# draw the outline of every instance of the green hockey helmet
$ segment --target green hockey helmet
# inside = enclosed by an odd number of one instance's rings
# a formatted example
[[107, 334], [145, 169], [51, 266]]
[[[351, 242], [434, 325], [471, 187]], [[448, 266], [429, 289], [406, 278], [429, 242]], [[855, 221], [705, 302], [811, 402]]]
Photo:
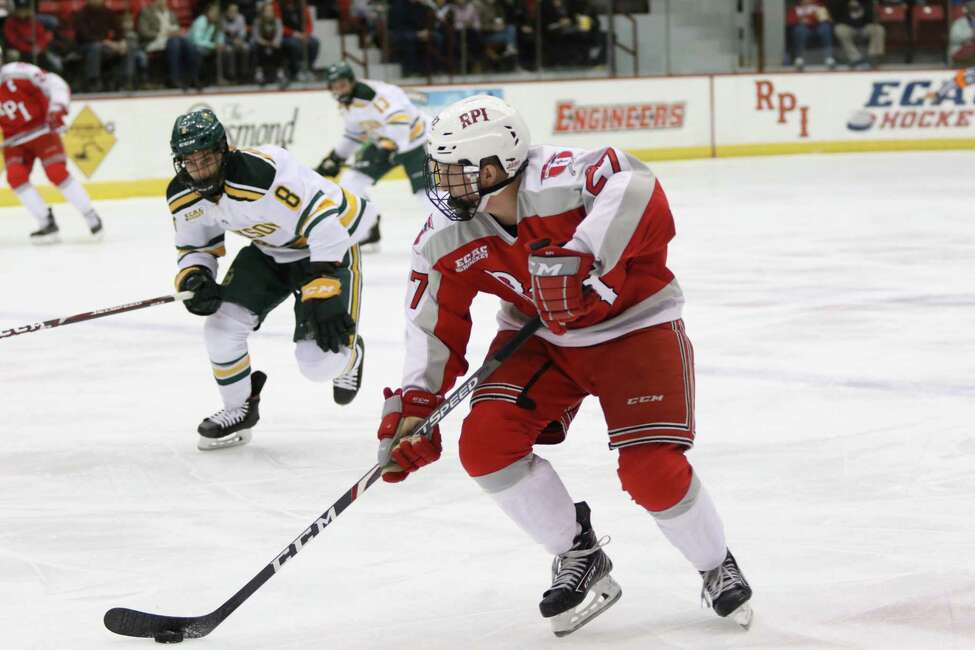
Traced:
[[[221, 194], [225, 172], [228, 143], [225, 129], [211, 109], [205, 108], [179, 115], [174, 124], [170, 144], [176, 173], [187, 185], [207, 198], [212, 198]], [[214, 171], [202, 177], [198, 174], [190, 173], [186, 166], [187, 160], [192, 154], [211, 150], [220, 157], [219, 162]]]
[[356, 78], [354, 72], [348, 62], [343, 60], [328, 66], [325, 71], [325, 78], [328, 88], [331, 90], [336, 82], [343, 80], [349, 81], [347, 92], [338, 93], [333, 90], [333, 95], [338, 102], [345, 104], [350, 104], [352, 100], [354, 87], [356, 82]]

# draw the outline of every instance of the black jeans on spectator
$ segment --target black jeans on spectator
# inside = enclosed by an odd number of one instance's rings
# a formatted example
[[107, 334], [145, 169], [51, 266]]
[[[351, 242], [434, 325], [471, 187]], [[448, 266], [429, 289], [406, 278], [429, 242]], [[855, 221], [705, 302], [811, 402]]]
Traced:
[[254, 50], [257, 66], [261, 72], [261, 79], [262, 83], [272, 83], [276, 80], [279, 69], [281, 65], [282, 53], [281, 48], [263, 45], [255, 43]]
[[[124, 59], [118, 55], [104, 42], [82, 44], [80, 48], [84, 64], [84, 78], [86, 89], [94, 90], [96, 85], [101, 79], [101, 72], [104, 61], [111, 61], [115, 58], [112, 82], [117, 81], [118, 73], [118, 68], [124, 65]], [[101, 83], [104, 90], [109, 84]]]
[[165, 50], [170, 82], [175, 87], [187, 87], [196, 79], [200, 62], [200, 58], [195, 48], [187, 38], [182, 36], [174, 36], [167, 39]]
[[250, 64], [252, 53], [252, 44], [244, 42], [238, 42], [236, 43], [226, 43], [221, 54], [222, 58], [223, 74], [224, 78], [236, 82], [243, 82], [250, 81], [251, 77], [250, 70]]
[[393, 41], [404, 76], [423, 75], [427, 66], [428, 44], [432, 39], [432, 47], [437, 51], [443, 51], [443, 36], [437, 32], [429, 32], [426, 40], [419, 39], [415, 31], [399, 31], [392, 34]]
[[[293, 37], [284, 37], [282, 40], [282, 47], [287, 57], [289, 75], [293, 78], [297, 75], [299, 71], [305, 69], [304, 60], [304, 47], [301, 39]], [[319, 42], [317, 38], [313, 36], [307, 36], [308, 62], [308, 70], [312, 69], [314, 63], [317, 58], [319, 49]]]

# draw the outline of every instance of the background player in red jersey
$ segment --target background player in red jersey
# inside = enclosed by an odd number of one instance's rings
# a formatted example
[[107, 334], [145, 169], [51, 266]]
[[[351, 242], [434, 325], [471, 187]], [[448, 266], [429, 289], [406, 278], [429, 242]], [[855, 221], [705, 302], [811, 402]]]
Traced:
[[514, 522], [555, 556], [552, 585], [543, 595], [539, 608], [558, 636], [571, 633], [613, 604], [622, 592], [610, 575], [612, 565], [593, 529], [587, 504], [573, 501], [552, 465], [533, 451], [541, 433], [557, 422], [564, 430], [584, 397], [597, 396], [608, 426], [610, 448], [618, 451], [618, 473], [623, 489], [654, 518], [663, 534], [703, 576], [702, 596], [721, 617], [731, 614], [743, 627], [751, 623], [750, 588], [725, 542], [723, 526], [712, 500], [685, 457], [695, 434], [693, 353], [681, 316], [684, 295], [666, 264], [667, 244], [676, 232], [665, 194], [649, 167], [613, 146], [592, 151], [529, 145], [529, 131], [518, 112], [498, 98], [477, 95], [448, 107], [431, 123], [428, 194], [438, 208], [414, 243], [407, 309], [407, 356], [401, 390], [388, 391], [379, 436], [385, 481], [394, 482], [440, 457], [439, 431], [430, 439], [409, 434], [439, 403], [466, 366], [465, 351], [471, 330], [470, 304], [478, 291], [498, 295], [503, 302], [492, 352], [537, 313], [546, 324], [474, 391], [461, 434], [458, 454], [466, 470]]
[[35, 159], [40, 159], [47, 177], [83, 216], [93, 236], [101, 237], [103, 225], [83, 186], [68, 173], [64, 148], [59, 133], [63, 127], [70, 101], [70, 91], [63, 78], [30, 64], [17, 62], [0, 66], [0, 126], [3, 132], [3, 150], [8, 182], [21, 201], [38, 222], [38, 229], [30, 234], [32, 243], [53, 243], [58, 241], [59, 230], [52, 212], [29, 179]]

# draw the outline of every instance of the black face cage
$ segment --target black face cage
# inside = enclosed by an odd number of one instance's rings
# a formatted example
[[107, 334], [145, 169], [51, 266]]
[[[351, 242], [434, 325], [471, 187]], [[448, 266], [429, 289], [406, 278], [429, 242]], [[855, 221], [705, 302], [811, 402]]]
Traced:
[[446, 167], [454, 165], [477, 169], [468, 160], [457, 163], [441, 163], [427, 154], [425, 170], [426, 194], [431, 203], [446, 217], [454, 221], [467, 221], [473, 218], [480, 202], [480, 193], [478, 189], [478, 171], [447, 174]]
[[214, 198], [222, 194], [226, 171], [228, 146], [225, 140], [220, 146], [213, 150], [221, 155], [221, 161], [217, 171], [206, 179], [197, 180], [186, 170], [184, 157], [176, 155], [173, 156], [173, 165], [178, 178], [187, 186], [200, 194], [205, 198]]

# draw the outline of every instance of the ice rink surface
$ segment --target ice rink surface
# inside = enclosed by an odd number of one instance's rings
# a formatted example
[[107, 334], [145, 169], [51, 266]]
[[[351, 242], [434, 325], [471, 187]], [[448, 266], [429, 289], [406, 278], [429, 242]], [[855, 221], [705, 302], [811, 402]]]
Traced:
[[[555, 639], [536, 606], [549, 581], [550, 557], [516, 529], [461, 470], [455, 449], [463, 407], [444, 425], [445, 457], [399, 486], [377, 484], [206, 639], [186, 642], [215, 650], [414, 648], [875, 649], [963, 650], [975, 647], [975, 212], [972, 201], [972, 152], [731, 159], [655, 164], [678, 222], [669, 260], [687, 295], [685, 318], [697, 359], [698, 444], [689, 456], [722, 512], [730, 545], [754, 588], [755, 623], [748, 633], [699, 606], [700, 578], [620, 488], [600, 413], [587, 401], [565, 444], [539, 450], [557, 467], [574, 498], [590, 502], [596, 534], [613, 536], [608, 551], [625, 596], [613, 609], [570, 637]], [[202, 321], [175, 304], [0, 341], [0, 648], [67, 650], [149, 648], [152, 640], [115, 637], [101, 626], [105, 609], [122, 606], [174, 615], [201, 615], [221, 604], [374, 464], [382, 387], [399, 385], [408, 248], [423, 220], [403, 181], [381, 183], [374, 195], [384, 214], [383, 252], [366, 258], [362, 328], [367, 344], [365, 388], [349, 408], [332, 404], [331, 387], [303, 380], [292, 358], [291, 308], [283, 305], [251, 340], [252, 363], [269, 374], [253, 443], [241, 448], [206, 454], [195, 449], [195, 426], [220, 406], [202, 341]], [[107, 237], [99, 244], [87, 243], [83, 223], [66, 204], [56, 207], [65, 243], [40, 250], [26, 244], [33, 223], [22, 209], [0, 209], [0, 329], [171, 292], [175, 258], [169, 214], [161, 198], [101, 202]], [[495, 298], [476, 302], [470, 360], [478, 365], [494, 330]], [[230, 234], [231, 255], [242, 241]]]

